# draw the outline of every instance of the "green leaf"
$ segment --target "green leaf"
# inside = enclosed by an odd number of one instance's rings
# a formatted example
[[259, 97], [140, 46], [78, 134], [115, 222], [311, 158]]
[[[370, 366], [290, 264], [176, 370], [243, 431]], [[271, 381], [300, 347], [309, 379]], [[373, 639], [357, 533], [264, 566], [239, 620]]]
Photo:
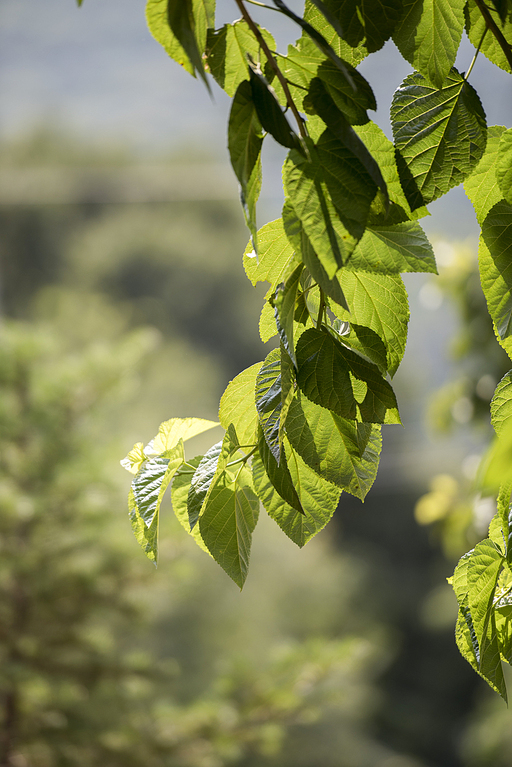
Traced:
[[[321, 11], [312, 0], [306, 0], [304, 11], [304, 19], [320, 32], [334, 50], [344, 61], [348, 61], [351, 65], [356, 66], [368, 55], [368, 51], [363, 42], [354, 47], [343, 39], [329, 22]], [[300, 50], [305, 53], [307, 52], [313, 54], [315, 50], [316, 46], [304, 31], [302, 36], [298, 43]], [[336, 18], [335, 9], [332, 15]], [[339, 25], [339, 20], [336, 19], [336, 24]]]
[[[468, 0], [465, 10], [466, 22], [466, 30], [471, 43], [476, 47], [479, 45], [483, 34], [486, 28], [486, 21], [474, 0]], [[508, 60], [501, 46], [492, 32], [487, 32], [480, 47], [480, 51], [492, 62], [497, 66], [511, 74], [512, 69]], [[494, 9], [487, 7], [488, 11], [509, 45], [512, 38], [512, 7], [509, 3], [504, 22], [501, 21], [498, 13]]]
[[282, 0], [273, 0], [277, 8], [283, 13], [297, 23], [316, 46], [345, 76], [348, 76], [344, 61], [340, 59], [336, 52], [322, 34], [314, 27], [309, 23], [305, 17], [299, 16], [289, 9]]
[[[382, 440], [379, 426], [373, 426], [342, 418], [309, 401], [306, 397], [300, 397], [300, 391], [292, 401], [286, 421], [286, 433], [290, 443], [307, 465], [323, 478], [355, 496], [363, 500], [374, 482], [378, 467]], [[365, 448], [361, 451], [362, 432], [364, 436]]]
[[491, 423], [498, 437], [502, 435], [505, 429], [512, 424], [512, 371], [508, 371], [498, 384], [495, 391], [490, 405], [491, 417]]
[[503, 198], [496, 175], [500, 139], [506, 129], [502, 126], [489, 126], [486, 149], [484, 154], [474, 170], [464, 181], [464, 190], [474, 207], [478, 223], [481, 225], [491, 208]]
[[459, 604], [459, 612], [456, 627], [456, 641], [458, 648], [462, 655], [470, 664], [477, 673], [479, 673], [480, 650], [474, 627], [469, 605], [467, 576], [469, 563], [473, 550], [462, 556], [457, 565], [451, 582]]
[[[391, 204], [391, 210], [387, 212], [384, 208], [379, 217], [378, 223], [385, 225], [396, 223], [392, 218], [394, 205], [398, 207], [403, 216], [400, 221], [410, 218], [418, 218], [428, 214], [427, 209], [423, 207], [412, 213], [406, 197], [403, 191], [396, 162], [395, 149], [394, 145], [374, 122], [370, 122], [364, 125], [355, 126], [354, 130], [366, 146], [368, 150], [377, 163], [387, 186], [387, 190]], [[377, 197], [372, 206], [372, 211], [377, 201]], [[376, 219], [370, 223], [377, 223]], [[372, 212], [373, 219], [376, 214]]]
[[177, 445], [168, 451], [144, 462], [132, 482], [129, 509], [133, 529], [138, 540], [149, 559], [156, 564], [158, 556], [158, 533], [159, 511], [163, 496], [167, 487], [175, 474], [184, 461], [184, 450], [183, 441], [180, 439]]
[[182, 526], [190, 536], [194, 539], [198, 546], [210, 556], [211, 555], [202, 538], [198, 524], [191, 531], [188, 509], [188, 499], [191, 481], [193, 476], [193, 469], [197, 468], [203, 457], [204, 456], [197, 456], [192, 459], [187, 461], [182, 468], [178, 469], [173, 480], [171, 491], [171, 499], [173, 508], [175, 515]]
[[415, 0], [404, 0], [402, 14], [393, 34], [393, 39], [404, 58], [437, 88], [441, 88], [455, 61], [464, 28], [464, 7], [467, 0], [423, 0], [419, 3]]
[[341, 307], [332, 307], [338, 317], [343, 320], [370, 328], [383, 340], [387, 348], [388, 368], [390, 374], [394, 375], [402, 359], [405, 350], [409, 313], [406, 290], [401, 278], [397, 276], [389, 276], [360, 272], [351, 272], [345, 269], [340, 274], [340, 282], [350, 308], [350, 313], [343, 311]]
[[510, 258], [510, 252], [512, 245], [512, 206], [501, 200], [488, 213], [482, 225], [479, 250], [479, 264], [482, 287], [491, 317], [495, 325], [500, 342], [510, 356], [512, 349], [512, 262]]
[[302, 146], [298, 136], [292, 129], [280, 106], [274, 91], [261, 73], [250, 66], [250, 83], [252, 95], [252, 100], [262, 127], [281, 145], [288, 148], [303, 152]]
[[304, 230], [289, 200], [288, 199], [283, 207], [283, 221], [287, 237], [295, 250], [301, 257], [304, 264], [310, 273], [312, 277], [322, 289], [326, 295], [344, 308], [348, 309], [339, 281], [337, 277], [329, 278], [325, 270], [313, 249], [311, 243]]
[[[259, 42], [245, 21], [241, 19], [216, 30], [209, 30], [207, 41], [207, 58], [208, 66], [212, 75], [221, 88], [232, 98], [241, 82], [249, 79], [249, 71], [247, 53], [257, 62], [263, 55]], [[270, 49], [274, 51], [276, 46], [273, 36], [265, 29], [259, 26], [259, 30]]]
[[137, 442], [124, 459], [120, 461], [121, 466], [131, 473], [136, 475], [142, 464], [147, 458], [144, 452], [144, 447], [142, 442]]
[[323, 0], [326, 7], [335, 17], [343, 29], [343, 38], [349, 45], [356, 47], [363, 41], [369, 53], [379, 50], [391, 35], [400, 14], [401, 4], [393, 0]]
[[262, 129], [252, 99], [252, 94], [249, 82], [243, 81], [239, 85], [232, 103], [228, 127], [228, 148], [233, 169], [240, 184], [241, 200], [247, 225], [251, 233], [254, 250], [257, 250], [256, 203], [260, 193], [262, 180], [261, 167], [261, 148], [263, 140]]
[[279, 348], [271, 351], [261, 367], [256, 378], [255, 393], [255, 402], [261, 428], [268, 446], [277, 463], [280, 463], [282, 441], [280, 440], [281, 428], [282, 393], [281, 382], [281, 352]]
[[476, 166], [485, 151], [486, 141], [486, 125], [485, 114], [475, 91], [453, 67], [442, 89], [436, 90], [419, 72], [409, 75], [395, 93], [391, 107], [391, 117], [400, 175], [405, 193], [413, 209], [436, 199], [461, 182]]
[[213, 480], [217, 472], [219, 457], [222, 451], [224, 441], [220, 441], [212, 446], [201, 459], [190, 481], [187, 501], [188, 519], [190, 531], [193, 531], [200, 516], [204, 503]]
[[[373, 200], [377, 186], [381, 189], [387, 204], [389, 200], [387, 187], [379, 167], [364, 143], [348, 122], [329, 93], [321, 79], [315, 77], [311, 82], [308, 96], [309, 102], [315, 111], [342, 145], [352, 153], [353, 157], [359, 161], [375, 186], [370, 205]], [[367, 213], [364, 219], [366, 221]]]
[[280, 458], [279, 463], [275, 458], [268, 445], [262, 430], [260, 427], [260, 434], [258, 443], [259, 455], [262, 461], [267, 475], [270, 482], [281, 498], [289, 504], [294, 509], [301, 514], [305, 513], [298, 494], [298, 490], [291, 476], [287, 462], [287, 458], [283, 446], [281, 448]]
[[268, 514], [295, 544], [302, 548], [317, 532], [323, 529], [336, 510], [339, 502], [340, 490], [330, 483], [325, 481], [306, 465], [291, 447], [285, 437], [284, 444], [289, 460], [291, 476], [303, 502], [305, 513], [301, 514], [278, 495], [269, 479], [261, 459], [257, 454], [253, 459], [252, 467], [254, 487]]
[[281, 341], [286, 351], [296, 367], [296, 362], [294, 342], [294, 319], [296, 304], [297, 293], [301, 276], [304, 268], [304, 264], [299, 264], [294, 271], [288, 278], [285, 283], [281, 283], [277, 288], [274, 300], [276, 322]]
[[158, 433], [148, 444], [144, 450], [146, 456], [158, 455], [172, 449], [179, 443], [180, 439], [185, 441], [219, 425], [218, 423], [204, 419], [194, 418], [171, 418], [160, 425]]
[[505, 200], [512, 206], [512, 128], [502, 134], [499, 145], [498, 156], [496, 166], [496, 175], [499, 186]]
[[342, 73], [331, 61], [325, 59], [319, 51], [308, 49], [304, 51], [299, 47], [289, 46], [283, 68], [285, 76], [290, 82], [292, 89], [293, 96], [297, 99], [298, 105], [302, 107], [312, 80], [317, 77], [324, 83], [330, 96], [339, 110], [343, 113], [348, 121], [353, 124], [363, 124], [368, 122], [367, 109], [376, 110], [376, 101], [371, 87], [366, 79], [354, 68], [348, 62], [344, 62], [346, 74]]
[[[354, 391], [357, 400], [356, 388], [353, 379], [357, 379], [366, 385], [363, 401], [358, 400], [358, 406], [362, 421], [369, 423], [387, 424], [401, 424], [395, 395], [391, 386], [382, 376], [377, 366], [372, 362], [343, 345], [338, 343], [338, 351], [345, 359], [350, 371]], [[365, 387], [357, 387], [361, 390]]]
[[214, 25], [215, 0], [168, 0], [147, 0], [146, 9], [146, 18], [149, 29], [154, 38], [162, 45], [168, 54], [172, 58], [191, 74], [195, 76], [195, 72], [199, 71], [200, 76], [206, 81], [204, 70], [201, 57], [206, 47], [206, 41], [207, 29]]
[[257, 375], [263, 363], [260, 362], [243, 371], [230, 382], [221, 398], [219, 410], [219, 421], [226, 431], [230, 424], [234, 424], [241, 446], [248, 447], [256, 443], [257, 437], [258, 416], [255, 404], [254, 395]]
[[473, 623], [480, 650], [479, 665], [479, 670], [482, 675], [502, 696], [506, 700], [506, 689], [504, 681], [496, 630], [493, 605], [494, 597], [499, 574], [503, 565], [504, 559], [490, 540], [486, 539], [477, 545], [472, 553], [468, 564], [467, 577], [469, 605]]
[[[388, 359], [386, 346], [378, 334], [373, 330], [365, 326], [352, 322], [350, 325], [349, 333], [340, 333], [342, 342], [346, 345], [354, 349], [372, 361], [383, 375], [388, 371]], [[346, 323], [341, 323], [344, 327]], [[339, 318], [336, 322], [340, 322]], [[338, 328], [334, 329], [338, 332]]]
[[296, 351], [298, 366], [297, 383], [303, 393], [313, 402], [343, 417], [356, 420], [356, 402], [353, 391], [347, 362], [340, 350], [340, 345], [326, 332], [315, 329], [309, 329], [301, 336], [297, 344]]
[[259, 501], [253, 489], [251, 474], [247, 468], [241, 464], [234, 466], [232, 471], [228, 465], [228, 458], [237, 450], [236, 431], [231, 426], [224, 439], [217, 472], [210, 487], [199, 522], [200, 532], [204, 542], [213, 557], [241, 589], [246, 579], [248, 570], [252, 535], [259, 514]]
[[271, 285], [268, 295], [274, 293], [278, 284], [285, 281], [293, 271], [296, 265], [293, 248], [288, 239], [285, 232], [282, 218], [265, 224], [258, 232], [258, 255], [254, 251], [251, 241], [247, 246], [243, 259], [244, 266], [247, 276], [254, 286], [258, 281], [268, 281]]
[[347, 269], [383, 274], [397, 274], [408, 272], [438, 273], [432, 246], [418, 222], [412, 221], [407, 221], [390, 226], [369, 226], [358, 243], [347, 265]]

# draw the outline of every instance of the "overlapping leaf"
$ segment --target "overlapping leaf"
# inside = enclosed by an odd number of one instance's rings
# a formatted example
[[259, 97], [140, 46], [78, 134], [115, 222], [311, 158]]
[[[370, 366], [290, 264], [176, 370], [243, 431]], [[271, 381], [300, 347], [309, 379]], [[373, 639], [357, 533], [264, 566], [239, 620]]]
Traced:
[[261, 167], [261, 149], [263, 140], [262, 129], [252, 99], [252, 94], [249, 82], [243, 80], [238, 87], [232, 104], [228, 126], [228, 146], [232, 167], [240, 184], [241, 200], [247, 225], [251, 233], [253, 245], [257, 251], [256, 203], [260, 193], [262, 180]]
[[283, 345], [290, 358], [296, 367], [294, 339], [294, 321], [296, 310], [296, 301], [299, 284], [304, 266], [300, 263], [285, 282], [278, 286], [274, 298], [274, 302], [276, 322], [280, 338]]
[[258, 231], [258, 254], [255, 253], [251, 241], [245, 251], [243, 261], [246, 274], [253, 285], [260, 281], [268, 281], [271, 285], [268, 295], [274, 292], [278, 284], [285, 281], [297, 264], [294, 261], [294, 250], [286, 235], [282, 219], [278, 219], [268, 223]]
[[268, 514], [294, 543], [300, 547], [304, 546], [316, 533], [323, 529], [336, 510], [339, 500], [340, 490], [330, 483], [322, 479], [319, 475], [306, 465], [293, 449], [285, 438], [284, 443], [290, 469], [290, 475], [297, 489], [304, 507], [305, 514], [300, 513], [277, 494], [265, 470], [264, 464], [259, 456], [254, 457], [252, 467], [254, 487]]
[[478, 96], [475, 91], [453, 67], [442, 89], [436, 89], [419, 73], [410, 74], [395, 93], [391, 108], [392, 125], [402, 186], [412, 209], [436, 199], [461, 182], [476, 166], [485, 151], [487, 133], [485, 115]]
[[501, 380], [496, 388], [491, 404], [491, 423], [498, 437], [502, 434], [507, 425], [512, 424], [512, 371], [509, 371]]
[[154, 38], [164, 47], [168, 54], [194, 76], [197, 71], [206, 82], [202, 56], [206, 46], [207, 29], [214, 25], [215, 0], [148, 0], [146, 7], [146, 17], [149, 29]]
[[400, 4], [393, 0], [323, 0], [325, 6], [328, 10], [337, 20], [343, 30], [343, 39], [354, 48], [363, 42], [369, 52], [378, 51], [392, 34], [400, 13]]
[[[209, 31], [206, 44], [208, 66], [213, 77], [231, 98], [234, 95], [240, 83], [249, 79], [247, 53], [257, 62], [261, 57], [261, 49], [258, 41], [245, 21], [241, 19], [219, 29]], [[260, 28], [260, 32], [271, 50], [275, 50], [275, 42], [271, 34], [265, 28]]]
[[512, 262], [510, 256], [512, 245], [512, 207], [504, 201], [499, 201], [488, 213], [482, 225], [479, 250], [479, 263], [482, 286], [490, 314], [495, 326], [500, 342], [510, 356], [512, 352]]
[[230, 424], [234, 424], [241, 446], [248, 447], [256, 443], [258, 416], [256, 408], [254, 395], [257, 375], [263, 363], [257, 363], [243, 371], [230, 382], [221, 398], [219, 410], [219, 419], [222, 426], [227, 430]]
[[195, 541], [200, 548], [211, 556], [202, 538], [199, 527], [197, 524], [191, 529], [189, 518], [188, 503], [189, 492], [192, 478], [194, 473], [204, 456], [197, 456], [192, 459], [190, 459], [178, 470], [173, 479], [171, 490], [171, 499], [173, 508], [175, 515], [184, 529]]
[[279, 463], [275, 458], [268, 445], [261, 427], [258, 442], [258, 451], [267, 475], [270, 482], [281, 498], [294, 509], [301, 514], [305, 513], [298, 493], [299, 489], [294, 482], [291, 476], [283, 446], [281, 448], [280, 458]]
[[464, 8], [467, 0], [423, 0], [419, 3], [415, 0], [404, 0], [402, 14], [393, 34], [393, 39], [404, 58], [408, 61], [437, 88], [441, 88], [455, 61], [464, 28]]
[[255, 402], [260, 425], [269, 449], [279, 465], [281, 454], [281, 442], [279, 438], [281, 431], [282, 394], [281, 381], [281, 353], [279, 348], [271, 351], [265, 360], [256, 377], [255, 394]]
[[242, 589], [248, 571], [252, 533], [257, 521], [259, 509], [259, 501], [253, 489], [251, 473], [242, 463], [229, 467], [229, 459], [237, 452], [238, 440], [232, 425], [226, 433], [218, 461], [216, 473], [211, 483], [199, 522], [200, 533], [207, 548], [217, 562], [234, 581]]
[[319, 474], [324, 479], [363, 500], [374, 482], [378, 467], [381, 444], [380, 427], [342, 418], [309, 401], [306, 397], [299, 395], [292, 400], [286, 422], [286, 432], [290, 443], [307, 465]]
[[[486, 21], [480, 10], [474, 0], [468, 0], [465, 10], [466, 20], [466, 31], [471, 42], [476, 47], [481, 43], [480, 50], [489, 60], [499, 67], [510, 73], [512, 72], [510, 62], [504, 52], [502, 47], [499, 43], [494, 34], [487, 32], [482, 42], [482, 36], [486, 28]], [[488, 11], [510, 48], [512, 39], [512, 8], [509, 4], [504, 14], [504, 21], [502, 22], [498, 12], [487, 5]]]
[[347, 268], [359, 271], [366, 271], [376, 274], [398, 274], [408, 272], [417, 272], [438, 273], [432, 246], [418, 222], [412, 221], [407, 221], [390, 226], [372, 226], [367, 228], [347, 264]]
[[505, 200], [512, 206], [512, 128], [503, 133], [500, 140], [496, 168], [496, 175], [499, 186]]
[[496, 173], [500, 140], [505, 130], [504, 126], [490, 126], [488, 130], [486, 150], [484, 154], [474, 170], [464, 181], [464, 189], [474, 208], [480, 226], [490, 210], [503, 196], [497, 180]]
[[219, 459], [223, 446], [222, 440], [211, 447], [201, 459], [190, 481], [187, 502], [188, 519], [190, 531], [193, 531], [200, 517], [203, 505], [211, 485], [213, 479], [217, 472]]
[[[320, 32], [334, 50], [344, 61], [348, 61], [353, 66], [357, 66], [368, 54], [368, 50], [363, 41], [356, 46], [352, 45], [339, 35], [334, 27], [328, 20], [316, 4], [311, 0], [306, 0], [304, 11], [304, 19]], [[315, 46], [312, 40], [304, 32], [299, 42], [298, 46], [302, 52], [314, 54]], [[331, 14], [336, 18], [335, 13]], [[337, 25], [340, 23], [336, 20]]]

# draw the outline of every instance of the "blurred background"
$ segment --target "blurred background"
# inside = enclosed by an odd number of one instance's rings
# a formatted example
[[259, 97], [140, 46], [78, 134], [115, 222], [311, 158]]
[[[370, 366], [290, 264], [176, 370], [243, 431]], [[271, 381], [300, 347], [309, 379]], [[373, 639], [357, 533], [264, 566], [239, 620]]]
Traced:
[[[477, 224], [461, 188], [431, 206], [432, 216], [423, 222], [435, 246], [441, 276], [407, 275], [412, 315], [407, 353], [395, 381], [405, 428], [385, 427], [383, 456], [377, 481], [364, 505], [345, 494], [331, 524], [301, 552], [263, 514], [255, 532], [250, 575], [243, 594], [179, 527], [168, 501], [162, 512], [161, 555], [158, 571], [144, 558], [129, 528], [125, 502], [130, 479], [118, 463], [136, 441], [149, 441], [162, 421], [175, 415], [215, 418], [219, 398], [229, 379], [267, 354], [256, 327], [263, 291], [254, 290], [244, 275], [240, 257], [248, 239], [224, 145], [229, 101], [214, 85], [214, 98], [170, 60], [145, 29], [143, 0], [86, 0], [79, 10], [72, 0], [1, 0], [0, 9], [0, 664], [0, 764], [5, 767], [466, 767], [512, 765], [512, 716], [459, 655], [452, 637], [457, 605], [446, 580], [459, 556], [485, 535], [493, 504], [474, 497], [471, 481], [490, 434], [488, 406], [495, 385], [511, 365], [495, 341], [476, 274]], [[380, 102], [375, 119], [389, 135], [388, 107], [394, 90], [409, 71], [391, 43], [361, 65]], [[471, 76], [491, 123], [512, 125], [512, 101], [506, 75], [480, 59]], [[259, 224], [280, 215], [280, 150], [267, 146]], [[257, 15], [275, 34], [281, 51], [297, 34], [278, 14]], [[218, 2], [218, 23], [234, 19], [233, 2]], [[473, 55], [465, 42], [458, 57], [463, 71]], [[201, 454], [212, 439], [190, 446]]]

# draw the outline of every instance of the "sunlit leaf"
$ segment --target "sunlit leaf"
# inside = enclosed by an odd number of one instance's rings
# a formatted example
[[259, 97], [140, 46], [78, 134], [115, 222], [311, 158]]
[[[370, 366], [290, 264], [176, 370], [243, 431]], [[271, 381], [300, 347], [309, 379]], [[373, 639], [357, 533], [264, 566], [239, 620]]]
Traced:
[[171, 499], [173, 508], [175, 515], [184, 529], [195, 541], [200, 548], [211, 556], [202, 538], [198, 524], [191, 531], [188, 508], [188, 501], [190, 486], [194, 471], [202, 460], [203, 456], [198, 456], [187, 461], [177, 472], [173, 480], [171, 491]]
[[219, 410], [219, 419], [222, 426], [227, 430], [230, 424], [234, 424], [241, 446], [247, 447], [256, 443], [258, 416], [255, 404], [254, 394], [257, 375], [263, 363], [260, 362], [243, 371], [230, 382], [221, 398]]
[[219, 441], [209, 449], [201, 459], [190, 481], [187, 501], [188, 521], [190, 531], [194, 530], [213, 479], [216, 475], [220, 456], [223, 446], [223, 441]]
[[512, 128], [502, 134], [499, 145], [497, 162], [496, 167], [496, 175], [499, 186], [505, 200], [512, 206]]
[[[260, 60], [263, 55], [258, 41], [243, 18], [216, 30], [209, 30], [206, 45], [207, 61], [210, 72], [216, 81], [226, 92], [230, 98], [234, 95], [240, 83], [244, 80], [249, 80], [248, 54], [256, 61]], [[272, 36], [266, 29], [259, 27], [260, 32], [271, 50], [275, 50], [276, 45]]]
[[510, 256], [512, 245], [512, 207], [504, 201], [499, 201], [488, 213], [482, 225], [479, 250], [479, 263], [482, 287], [487, 303], [490, 315], [495, 325], [500, 342], [510, 356], [512, 349], [512, 262]]
[[506, 129], [502, 126], [489, 126], [488, 131], [487, 143], [485, 153], [473, 171], [464, 181], [464, 189], [474, 208], [480, 226], [490, 210], [503, 196], [498, 183], [496, 172], [500, 139]]

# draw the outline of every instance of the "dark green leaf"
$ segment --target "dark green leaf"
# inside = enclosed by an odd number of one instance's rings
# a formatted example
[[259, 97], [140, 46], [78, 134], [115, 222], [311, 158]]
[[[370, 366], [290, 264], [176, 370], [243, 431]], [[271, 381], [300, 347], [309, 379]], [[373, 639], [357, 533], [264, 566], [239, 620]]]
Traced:
[[252, 95], [252, 100], [260, 122], [264, 129], [280, 144], [285, 147], [303, 152], [302, 146], [298, 136], [292, 129], [280, 106], [273, 90], [263, 75], [250, 66], [250, 83]]
[[342, 342], [369, 358], [379, 369], [382, 374], [386, 373], [388, 369], [387, 349], [385, 344], [378, 334], [370, 328], [352, 322], [350, 325], [350, 333], [347, 335], [343, 335]]
[[466, 0], [414, 0], [403, 0], [403, 10], [393, 34], [394, 41], [405, 59], [437, 88], [441, 88], [455, 61], [464, 28], [464, 8]]
[[[366, 391], [362, 400], [357, 402], [362, 421], [369, 423], [376, 423], [380, 424], [389, 423], [401, 423], [395, 395], [391, 386], [382, 376], [377, 366], [354, 351], [341, 344], [337, 344], [339, 354], [343, 356], [346, 361], [352, 377], [366, 385]], [[356, 393], [355, 383], [352, 381], [354, 393]]]
[[436, 199], [461, 182], [477, 165], [485, 150], [486, 142], [486, 127], [485, 114], [475, 91], [453, 67], [442, 89], [437, 90], [419, 73], [410, 74], [395, 93], [391, 108], [392, 127], [396, 145], [398, 167], [404, 191], [413, 209]]
[[270, 449], [261, 428], [258, 442], [259, 454], [269, 480], [274, 488], [282, 499], [287, 502], [290, 506], [301, 514], [305, 513], [300, 500], [296, 487], [290, 473], [285, 452], [282, 445], [279, 464]]
[[[291, 444], [308, 466], [325, 479], [359, 498], [363, 501], [374, 481], [378, 468], [381, 445], [380, 427], [363, 424], [359, 422], [342, 418], [313, 403], [298, 393], [291, 403], [286, 422], [286, 433]], [[365, 434], [363, 451], [361, 442], [362, 430]]]
[[348, 365], [344, 355], [340, 352], [340, 345], [326, 332], [315, 329], [311, 329], [302, 334], [297, 344], [296, 351], [298, 366], [297, 383], [305, 395], [313, 402], [345, 418], [356, 419], [356, 402], [352, 388]]
[[[352, 66], [356, 66], [368, 55], [368, 51], [363, 42], [355, 47], [350, 44], [340, 37], [336, 30], [327, 20], [325, 16], [313, 2], [312, 0], [306, 0], [304, 11], [304, 19], [320, 32], [334, 50], [344, 61], [348, 61]], [[312, 55], [316, 54], [316, 46], [310, 37], [303, 31], [302, 36], [298, 42], [298, 46], [302, 52]], [[333, 15], [336, 19], [335, 9]]]
[[[215, 0], [202, 0], [201, 5], [205, 16], [204, 20], [197, 12], [197, 4], [190, 0], [167, 0], [167, 19], [170, 30], [185, 53], [191, 65], [193, 74], [198, 73], [204, 81], [209, 91], [210, 87], [205, 73], [202, 56], [205, 47], [204, 43], [207, 27], [208, 16], [215, 7]], [[201, 28], [195, 30], [202, 21]]]
[[[260, 45], [248, 25], [242, 18], [230, 24], [225, 24], [222, 28], [215, 30], [209, 30], [207, 40], [207, 59], [209, 70], [216, 81], [230, 97], [234, 95], [240, 83], [245, 80], [249, 80], [249, 73], [247, 53], [256, 61], [260, 61], [263, 55]], [[260, 27], [259, 30], [270, 49], [275, 50], [275, 42], [271, 34], [265, 29]]]
[[254, 250], [257, 251], [256, 203], [260, 193], [262, 180], [261, 171], [261, 148], [263, 140], [262, 129], [252, 99], [251, 87], [249, 81], [242, 81], [239, 85], [232, 103], [228, 127], [228, 148], [233, 169], [240, 184], [241, 200], [247, 225], [251, 233]]
[[393, 32], [396, 23], [399, 17], [401, 9], [401, 1], [393, 0], [323, 0], [326, 7], [338, 21], [344, 33], [343, 37], [350, 46], [355, 47], [364, 42], [369, 53], [380, 49]]
[[[387, 187], [379, 167], [365, 145], [340, 111], [321, 80], [315, 77], [311, 83], [309, 97], [313, 108], [334, 135], [359, 161], [375, 186], [369, 193], [371, 196], [370, 205], [379, 186], [387, 203], [389, 202]], [[368, 215], [366, 212], [365, 221]]]

